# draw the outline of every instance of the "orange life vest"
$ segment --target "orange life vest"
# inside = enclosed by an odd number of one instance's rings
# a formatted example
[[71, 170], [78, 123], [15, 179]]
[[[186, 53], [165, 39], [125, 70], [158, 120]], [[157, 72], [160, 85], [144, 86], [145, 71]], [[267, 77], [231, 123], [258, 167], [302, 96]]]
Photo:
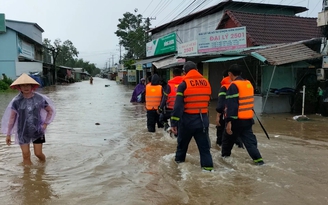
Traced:
[[230, 77], [228, 76], [226, 77], [224, 77], [221, 82], [221, 87], [225, 87], [226, 89], [227, 91], [231, 83], [232, 82]]
[[232, 83], [236, 85], [238, 89], [239, 93], [239, 100], [238, 115], [238, 119], [249, 119], [253, 118], [254, 112], [253, 114], [254, 100], [254, 89], [250, 81], [246, 80], [236, 80], [232, 82]]
[[186, 89], [184, 92], [184, 101], [185, 103], [184, 108], [184, 112], [191, 114], [207, 113], [210, 99], [211, 92], [211, 88], [209, 83], [198, 71], [194, 70], [190, 70], [186, 75], [184, 78], [184, 80], [186, 84]]
[[170, 93], [168, 95], [167, 99], [166, 106], [168, 109], [172, 109], [174, 108], [174, 104], [176, 97], [177, 88], [179, 84], [183, 81], [183, 77], [181, 76], [177, 76], [172, 79], [168, 81], [168, 86], [170, 86]]
[[162, 86], [160, 85], [155, 85], [147, 84], [146, 87], [146, 94], [145, 98], [146, 104], [146, 109], [149, 110], [157, 110], [160, 105], [161, 100], [162, 96]]

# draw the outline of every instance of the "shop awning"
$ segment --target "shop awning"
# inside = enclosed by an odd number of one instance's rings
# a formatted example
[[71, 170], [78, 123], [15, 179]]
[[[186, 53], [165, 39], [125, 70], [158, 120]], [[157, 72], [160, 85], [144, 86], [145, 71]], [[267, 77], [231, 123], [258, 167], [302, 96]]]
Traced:
[[240, 59], [245, 57], [247, 56], [222, 56], [222, 57], [211, 59], [210, 60], [202, 61], [204, 63], [219, 62], [223, 62], [227, 61]]
[[175, 67], [182, 66], [186, 63], [184, 62], [178, 62], [176, 63], [170, 64], [166, 66], [159, 68], [162, 69], [166, 69]]
[[174, 56], [174, 54], [170, 54], [170, 55], [163, 56], [150, 58], [144, 59], [142, 59], [133, 64], [133, 65], [138, 66], [136, 65], [141, 65], [149, 63], [154, 63], [152, 62], [167, 58], [173, 56]]
[[179, 65], [183, 65], [186, 60], [185, 58], [177, 58], [176, 56], [172, 56], [170, 57], [158, 60], [153, 62], [153, 65], [158, 69], [164, 69], [172, 67]]

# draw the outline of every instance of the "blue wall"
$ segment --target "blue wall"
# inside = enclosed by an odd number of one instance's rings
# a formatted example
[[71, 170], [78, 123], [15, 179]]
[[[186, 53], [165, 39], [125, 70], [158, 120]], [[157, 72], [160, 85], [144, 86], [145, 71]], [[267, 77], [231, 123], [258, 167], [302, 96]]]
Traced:
[[0, 74], [5, 73], [8, 77], [12, 79], [16, 79], [16, 72], [15, 61], [16, 63], [18, 57], [17, 44], [17, 39], [16, 32], [15, 32], [7, 27], [7, 32], [2, 34], [0, 34]]
[[[277, 66], [274, 74], [270, 88], [274, 88], [278, 89], [286, 87], [293, 88], [294, 88], [296, 84], [296, 80], [294, 72], [294, 68], [290, 66]], [[271, 78], [274, 68], [274, 66], [264, 66], [262, 69], [262, 81], [261, 90], [264, 95], [267, 91], [270, 91], [269, 86]]]

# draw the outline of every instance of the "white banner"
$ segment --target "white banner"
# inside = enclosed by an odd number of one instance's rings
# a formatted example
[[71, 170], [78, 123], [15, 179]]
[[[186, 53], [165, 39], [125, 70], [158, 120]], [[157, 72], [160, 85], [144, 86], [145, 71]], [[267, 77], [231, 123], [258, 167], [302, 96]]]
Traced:
[[238, 49], [247, 47], [246, 28], [247, 27], [235, 27], [237, 28], [222, 29], [209, 32], [199, 33], [198, 38], [198, 53], [213, 52]]
[[190, 55], [197, 54], [197, 40], [192, 40], [194, 41], [191, 41], [184, 43], [178, 45], [178, 55]]

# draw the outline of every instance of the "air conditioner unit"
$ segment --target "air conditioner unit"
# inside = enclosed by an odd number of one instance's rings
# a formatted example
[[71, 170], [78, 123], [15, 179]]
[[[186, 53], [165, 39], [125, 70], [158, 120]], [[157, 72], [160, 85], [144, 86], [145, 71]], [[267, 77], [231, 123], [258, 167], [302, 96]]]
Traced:
[[318, 27], [322, 26], [326, 26], [328, 24], [327, 19], [328, 21], [328, 10], [327, 12], [328, 7], [327, 6], [326, 10], [318, 13], [317, 24]]
[[316, 70], [317, 80], [320, 81], [326, 80], [325, 69], [323, 68], [319, 68], [317, 69]]
[[325, 11], [328, 7], [328, 0], [324, 0], [323, 2], [323, 6], [325, 9]]

